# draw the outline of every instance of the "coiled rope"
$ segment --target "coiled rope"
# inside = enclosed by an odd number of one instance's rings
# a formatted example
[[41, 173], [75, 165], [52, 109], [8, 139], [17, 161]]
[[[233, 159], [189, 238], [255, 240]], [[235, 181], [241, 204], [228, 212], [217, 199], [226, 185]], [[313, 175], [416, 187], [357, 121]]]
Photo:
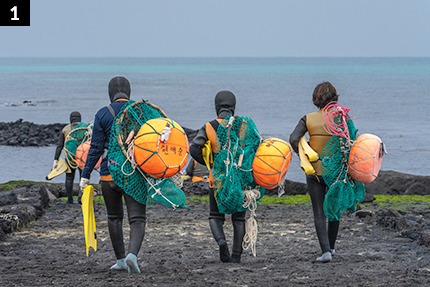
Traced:
[[254, 257], [256, 256], [256, 244], [257, 240], [258, 228], [257, 222], [255, 218], [256, 217], [257, 201], [261, 195], [259, 189], [248, 189], [244, 191], [244, 199], [243, 208], [247, 208], [250, 212], [250, 216], [245, 224], [246, 233], [243, 239], [242, 246], [244, 250], [251, 248], [251, 251]]

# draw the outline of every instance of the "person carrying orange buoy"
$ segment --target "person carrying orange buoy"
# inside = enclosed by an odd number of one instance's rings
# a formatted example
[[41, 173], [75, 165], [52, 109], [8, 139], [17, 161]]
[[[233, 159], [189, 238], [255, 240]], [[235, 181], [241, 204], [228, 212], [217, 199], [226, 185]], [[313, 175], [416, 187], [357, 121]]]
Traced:
[[[105, 201], [108, 217], [108, 228], [112, 244], [117, 260], [118, 261], [110, 268], [114, 270], [128, 270], [129, 273], [141, 273], [137, 261], [137, 256], [140, 249], [145, 234], [146, 216], [146, 206], [138, 202], [131, 196], [127, 194], [113, 181], [108, 168], [108, 161], [107, 154], [111, 132], [111, 128], [115, 117], [130, 98], [131, 89], [129, 81], [123, 77], [113, 77], [109, 83], [108, 87], [111, 104], [100, 109], [95, 116], [94, 125], [91, 141], [91, 145], [83, 171], [80, 186], [81, 190], [88, 186], [91, 172], [99, 160], [100, 156], [103, 156], [100, 171], [102, 193]], [[130, 233], [129, 252], [126, 257], [123, 236], [122, 224], [124, 214], [123, 207], [123, 196], [127, 207], [128, 218], [130, 226]]]
[[[231, 218], [234, 232], [232, 253], [231, 257], [223, 228], [225, 218], [225, 214], [221, 213], [218, 208], [214, 193], [214, 179], [211, 171], [209, 182], [210, 186], [209, 198], [210, 204], [209, 224], [214, 238], [218, 244], [220, 259], [223, 262], [241, 263], [242, 244], [245, 233], [245, 217], [246, 211], [233, 213]], [[223, 119], [234, 114], [236, 103], [236, 97], [231, 91], [219, 91], [215, 98], [215, 108], [217, 115], [217, 119], [211, 121], [205, 124], [198, 132], [196, 136], [193, 140], [190, 149], [191, 156], [200, 164], [206, 165], [204, 158], [208, 158], [210, 168], [212, 168], [213, 162], [210, 155], [214, 151], [216, 142], [216, 135], [218, 127]]]
[[[70, 124], [65, 126], [60, 133], [58, 143], [55, 152], [53, 167], [54, 170], [59, 163], [59, 159], [65, 143], [67, 135], [81, 122], [81, 114], [77, 111], [75, 111], [70, 114]], [[68, 198], [67, 204], [73, 204], [73, 185], [75, 176], [76, 168], [69, 166], [70, 172], [66, 172], [65, 187]], [[79, 169], [79, 173], [81, 176], [81, 169]], [[68, 163], [63, 163], [66, 164]]]
[[[347, 114], [348, 110], [335, 107], [329, 109], [343, 114], [341, 115], [337, 114], [335, 122], [339, 122], [339, 126], [330, 131], [326, 115], [327, 107], [337, 101], [339, 97], [335, 88], [328, 82], [324, 82], [316, 86], [313, 93], [312, 100], [318, 111], [307, 114], [301, 118], [291, 135], [289, 140], [295, 152], [300, 154], [300, 159], [308, 163], [302, 163], [302, 168], [306, 173], [306, 180], [309, 194], [311, 198], [316, 231], [322, 252], [322, 256], [318, 257], [316, 261], [325, 263], [332, 261], [332, 256], [335, 252], [335, 245], [339, 228], [339, 217], [336, 213], [327, 212], [329, 207], [336, 205], [326, 197], [332, 189], [337, 191], [342, 188], [350, 188], [344, 194], [350, 194], [355, 192], [354, 188], [362, 188], [355, 193], [364, 195], [364, 186], [354, 181], [352, 185], [347, 173], [347, 163], [348, 159], [343, 145], [351, 146], [356, 136], [356, 131], [351, 119]], [[344, 166], [342, 172], [338, 173], [333, 169], [329, 171], [325, 169], [326, 166], [324, 161], [327, 157], [328, 160], [339, 159]], [[342, 206], [337, 214], [341, 214], [348, 210], [354, 210], [357, 202], [355, 194], [344, 200], [347, 207]], [[304, 136], [307, 131], [309, 135], [309, 146]], [[332, 154], [325, 156], [327, 150], [335, 151]], [[334, 183], [328, 180], [328, 178], [335, 178]], [[341, 181], [336, 179], [342, 176]], [[353, 131], [351, 135], [348, 131]], [[327, 219], [329, 220], [327, 229]], [[331, 216], [326, 217], [327, 213]], [[332, 148], [336, 145], [336, 149]]]

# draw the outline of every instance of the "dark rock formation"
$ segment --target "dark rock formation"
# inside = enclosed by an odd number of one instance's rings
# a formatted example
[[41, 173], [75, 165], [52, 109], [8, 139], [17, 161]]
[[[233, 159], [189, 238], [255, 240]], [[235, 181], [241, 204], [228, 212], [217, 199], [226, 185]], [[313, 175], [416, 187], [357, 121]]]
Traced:
[[0, 145], [19, 146], [48, 146], [57, 144], [58, 138], [60, 132], [66, 124], [57, 123], [53, 124], [43, 125], [36, 124], [19, 119], [15, 122], [3, 123], [5, 122], [0, 122]]
[[[55, 190], [55, 186], [46, 186], [42, 184], [38, 184], [34, 185], [29, 185], [17, 187], [10, 191], [0, 191], [0, 240], [4, 240], [6, 234], [10, 233], [25, 227], [31, 222], [42, 216], [49, 205], [50, 198], [54, 197], [50, 190]], [[58, 190], [56, 193], [59, 194]]]
[[[58, 141], [58, 137], [61, 131], [66, 124], [64, 123], [57, 123], [44, 125], [24, 121], [20, 119], [15, 122], [0, 122], [0, 145], [19, 146], [39, 146], [37, 147], [56, 145]], [[198, 131], [186, 128], [184, 128], [190, 143]]]
[[380, 171], [378, 177], [374, 181], [370, 183], [365, 185], [366, 189], [366, 193], [370, 194], [401, 195], [413, 194], [420, 195], [426, 195], [430, 194], [430, 176], [418, 176], [391, 171]]

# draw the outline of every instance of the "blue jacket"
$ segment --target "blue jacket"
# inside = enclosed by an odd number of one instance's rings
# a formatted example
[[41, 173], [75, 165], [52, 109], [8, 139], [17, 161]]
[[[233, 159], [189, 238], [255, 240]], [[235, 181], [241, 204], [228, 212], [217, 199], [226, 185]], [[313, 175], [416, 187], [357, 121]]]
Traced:
[[[89, 179], [92, 171], [97, 163], [99, 159], [104, 153], [104, 151], [108, 149], [109, 145], [111, 130], [114, 118], [107, 106], [102, 108], [96, 113], [95, 117], [93, 130], [92, 134], [91, 145], [85, 165], [81, 177]], [[119, 113], [124, 104], [128, 101], [121, 99], [110, 104], [114, 111], [115, 115]], [[105, 176], [109, 175], [107, 156], [102, 159], [100, 170], [100, 176]]]

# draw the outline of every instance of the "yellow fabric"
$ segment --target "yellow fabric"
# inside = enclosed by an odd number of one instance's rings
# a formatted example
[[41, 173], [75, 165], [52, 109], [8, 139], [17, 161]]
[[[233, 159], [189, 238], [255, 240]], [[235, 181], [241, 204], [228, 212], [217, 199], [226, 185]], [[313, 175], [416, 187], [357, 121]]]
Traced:
[[70, 174], [71, 170], [68, 164], [61, 158], [59, 158], [57, 165], [57, 167], [52, 169], [48, 175], [46, 177], [47, 180], [50, 180], [55, 177], [65, 172]]
[[83, 193], [81, 200], [82, 204], [81, 206], [83, 215], [84, 227], [84, 231], [86, 247], [86, 254], [88, 258], [90, 247], [92, 247], [94, 251], [97, 251], [97, 245], [96, 226], [94, 212], [94, 207], [93, 203], [94, 195], [94, 189], [92, 185], [88, 185], [88, 186], [84, 188]]

